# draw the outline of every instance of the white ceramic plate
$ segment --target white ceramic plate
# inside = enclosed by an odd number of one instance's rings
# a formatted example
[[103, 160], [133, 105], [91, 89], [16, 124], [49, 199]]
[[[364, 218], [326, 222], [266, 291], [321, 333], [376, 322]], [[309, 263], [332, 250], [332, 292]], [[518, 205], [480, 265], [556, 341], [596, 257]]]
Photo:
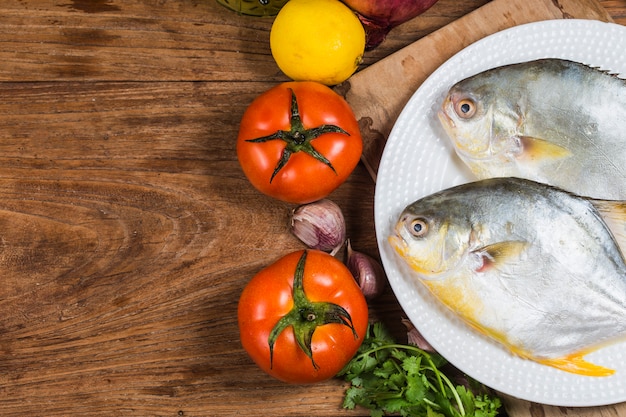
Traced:
[[378, 173], [375, 198], [375, 218], [377, 238], [383, 263], [392, 288], [406, 314], [435, 349], [465, 373], [500, 392], [530, 401], [559, 406], [583, 406], [604, 405], [626, 401], [626, 343], [615, 344], [587, 355], [586, 360], [617, 370], [611, 377], [591, 377], [575, 375], [511, 355], [506, 349], [476, 333], [438, 304], [423, 286], [406, 278], [409, 273], [395, 255], [386, 241], [403, 207], [419, 198], [450, 186], [476, 180], [456, 155], [435, 115], [448, 89], [459, 80], [493, 67], [547, 57], [570, 59], [626, 75], [626, 27], [597, 21], [573, 20], [553, 20], [523, 25], [499, 32], [471, 45], [454, 56], [430, 76], [414, 94], [400, 115], [393, 128], [384, 151]]

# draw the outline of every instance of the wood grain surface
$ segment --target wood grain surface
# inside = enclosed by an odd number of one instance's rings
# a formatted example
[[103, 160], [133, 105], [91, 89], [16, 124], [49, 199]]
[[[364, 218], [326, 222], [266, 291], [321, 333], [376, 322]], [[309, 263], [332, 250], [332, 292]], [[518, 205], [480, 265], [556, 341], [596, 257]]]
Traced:
[[[258, 270], [290, 251], [304, 247], [288, 230], [290, 206], [259, 194], [246, 180], [236, 160], [235, 143], [240, 117], [255, 96], [287, 78], [276, 67], [268, 46], [272, 19], [241, 17], [208, 0], [6, 0], [0, 3], [0, 262], [0, 416], [322, 416], [367, 415], [365, 410], [345, 411], [340, 408], [345, 384], [337, 379], [311, 386], [286, 385], [267, 376], [254, 365], [240, 346], [236, 318], [237, 301], [242, 288]], [[354, 248], [377, 257], [373, 218], [374, 183], [361, 163], [347, 182], [330, 196], [343, 209]], [[366, 54], [363, 69], [486, 4], [487, 0], [441, 0], [425, 14], [395, 29], [380, 47]], [[560, 416], [615, 417], [626, 412], [624, 407], [598, 407], [587, 409], [545, 408], [535, 404], [512, 401], [509, 416]], [[401, 335], [401, 310], [390, 291], [370, 306], [371, 313]], [[600, 1], [616, 22], [626, 25], [626, 1]]]

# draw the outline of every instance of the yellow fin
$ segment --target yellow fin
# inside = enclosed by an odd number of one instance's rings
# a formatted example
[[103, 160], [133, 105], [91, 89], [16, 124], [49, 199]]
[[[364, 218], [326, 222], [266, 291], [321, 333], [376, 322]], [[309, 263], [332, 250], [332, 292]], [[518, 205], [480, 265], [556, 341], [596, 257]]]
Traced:
[[612, 233], [621, 250], [622, 254], [626, 257], [626, 201], [590, 200], [602, 217], [609, 229]]
[[519, 257], [519, 256], [527, 247], [528, 243], [523, 241], [507, 241], [495, 243], [481, 248], [475, 251], [483, 256], [483, 265], [478, 270], [478, 272], [483, 271], [491, 267], [505, 262], [510, 259]]
[[522, 157], [534, 161], [561, 159], [569, 157], [571, 153], [568, 149], [545, 140], [538, 138], [527, 136], [521, 136], [520, 139], [523, 148]]
[[539, 363], [553, 367], [567, 372], [587, 376], [594, 376], [598, 377], [614, 375], [615, 371], [611, 369], [585, 361], [583, 358], [587, 352], [579, 352], [561, 358], [543, 359], [534, 359]]
[[492, 338], [506, 346], [513, 354], [527, 360], [529, 360], [564, 371], [575, 374], [586, 376], [600, 377], [613, 375], [615, 370], [599, 365], [594, 364], [583, 359], [583, 357], [596, 349], [585, 350], [558, 358], [537, 358], [528, 352], [515, 345], [511, 345], [504, 334], [485, 328], [474, 322], [468, 321], [466, 322], [476, 330], [487, 336]]

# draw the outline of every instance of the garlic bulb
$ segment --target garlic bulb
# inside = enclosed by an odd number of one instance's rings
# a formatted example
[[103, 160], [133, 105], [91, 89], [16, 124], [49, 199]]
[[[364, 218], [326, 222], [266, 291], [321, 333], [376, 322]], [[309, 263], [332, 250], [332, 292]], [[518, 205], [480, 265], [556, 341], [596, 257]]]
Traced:
[[408, 343], [412, 345], [416, 346], [424, 351], [433, 353], [436, 351], [425, 338], [421, 334], [414, 326], [410, 320], [402, 318], [402, 322], [407, 329], [407, 335]]
[[359, 285], [366, 299], [371, 300], [383, 293], [386, 285], [386, 276], [382, 267], [378, 261], [366, 254], [353, 250], [350, 242], [348, 239], [347, 250], [347, 259], [346, 263], [348, 268], [352, 273]]
[[345, 221], [340, 207], [335, 203], [330, 200], [324, 199], [312, 203], [301, 205], [294, 210], [291, 217], [291, 227], [293, 234], [297, 237], [310, 248], [317, 249], [327, 252], [334, 256], [340, 250], [344, 243], [346, 238], [346, 232]]

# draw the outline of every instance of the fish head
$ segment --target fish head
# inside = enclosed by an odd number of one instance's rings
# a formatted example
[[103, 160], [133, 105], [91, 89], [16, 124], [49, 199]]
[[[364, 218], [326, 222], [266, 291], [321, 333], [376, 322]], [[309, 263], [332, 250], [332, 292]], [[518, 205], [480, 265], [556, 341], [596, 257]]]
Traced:
[[387, 240], [403, 261], [423, 279], [428, 280], [443, 280], [451, 273], [457, 270], [464, 261], [468, 252], [469, 232], [458, 224], [434, 211], [427, 210], [417, 211], [415, 206], [409, 206], [403, 212], [395, 225], [393, 232]]
[[518, 130], [522, 119], [519, 109], [512, 101], [511, 92], [505, 91], [493, 82], [487, 80], [481, 83], [479, 79], [470, 78], [462, 81], [453, 86], [448, 92], [438, 113], [438, 117], [441, 124], [459, 156], [468, 163], [480, 163], [496, 161], [505, 162], [520, 151], [518, 136]]

